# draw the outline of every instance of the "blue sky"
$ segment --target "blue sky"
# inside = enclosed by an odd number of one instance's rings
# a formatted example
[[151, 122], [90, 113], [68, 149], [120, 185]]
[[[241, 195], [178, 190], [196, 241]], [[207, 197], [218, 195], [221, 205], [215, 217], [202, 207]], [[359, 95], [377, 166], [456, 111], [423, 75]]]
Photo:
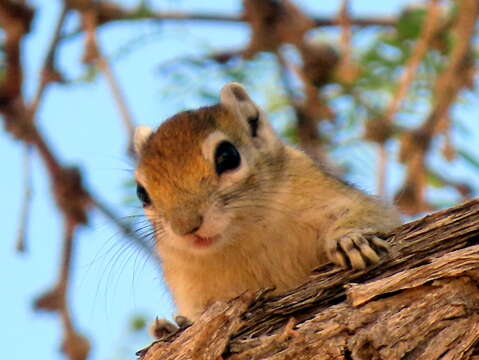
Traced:
[[[2, 178], [2, 200], [0, 204], [0, 228], [4, 231], [0, 247], [0, 280], [4, 290], [1, 298], [0, 317], [3, 323], [0, 344], [5, 359], [62, 359], [59, 350], [62, 330], [59, 319], [51, 314], [39, 314], [32, 311], [32, 300], [55, 283], [58, 272], [62, 242], [62, 222], [51, 197], [49, 179], [37, 157], [33, 157], [33, 208], [28, 234], [28, 252], [21, 256], [14, 251], [22, 194], [22, 147], [9, 136], [2, 136], [0, 143], [0, 162], [5, 168]], [[135, 350], [150, 341], [146, 335], [133, 335], [128, 332], [128, 322], [133, 314], [144, 314], [151, 321], [155, 316], [170, 317], [175, 310], [155, 266], [122, 238], [106, 219], [97, 213], [92, 213], [90, 226], [81, 229], [77, 237], [73, 276], [69, 296], [75, 322], [79, 330], [93, 341], [92, 359], [131, 359]], [[126, 139], [115, 104], [104, 79], [100, 76], [95, 82], [68, 86], [53, 85], [49, 88], [37, 118], [38, 125], [64, 164], [74, 164], [83, 168], [87, 186], [123, 216], [141, 213], [139, 205], [125, 205], [124, 182], [131, 176], [134, 166], [125, 154]], [[217, 26], [205, 23], [185, 24], [166, 23], [162, 26], [162, 36], [113, 63], [114, 68], [137, 123], [155, 126], [178, 110], [175, 105], [162, 99], [162, 80], [157, 71], [158, 65], [167, 60], [201, 53], [200, 47], [194, 45], [200, 40], [218, 48], [239, 46], [247, 40], [247, 27], [239, 24]], [[60, 9], [60, 1], [36, 0], [30, 2], [38, 9], [32, 32], [24, 44], [24, 63], [26, 67], [25, 93], [30, 97], [37, 85], [38, 71]], [[113, 24], [101, 29], [100, 40], [106, 54], [113, 54], [128, 41], [158, 30], [159, 25], [147, 21], [129, 25]], [[191, 1], [157, 1], [158, 8], [226, 12], [233, 13], [240, 9], [240, 1], [210, 0], [199, 2]], [[84, 71], [80, 61], [83, 48], [82, 38], [78, 37], [61, 47], [58, 67], [70, 78], [77, 78]], [[352, 0], [354, 14], [395, 15], [408, 1]], [[320, 15], [335, 14], [341, 1], [295, 1], [313, 13]], [[67, 22], [73, 29], [78, 19], [73, 15]], [[126, 6], [135, 5], [136, 1], [119, 1]], [[198, 105], [193, 98], [186, 105], [193, 107]], [[217, 83], [218, 92], [223, 84]]]

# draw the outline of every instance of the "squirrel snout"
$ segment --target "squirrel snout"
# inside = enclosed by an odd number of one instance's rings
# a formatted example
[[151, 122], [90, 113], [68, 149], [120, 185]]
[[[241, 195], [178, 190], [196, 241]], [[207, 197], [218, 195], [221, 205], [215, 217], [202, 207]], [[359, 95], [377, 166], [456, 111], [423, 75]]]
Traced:
[[176, 234], [180, 236], [184, 236], [189, 234], [193, 234], [200, 229], [203, 223], [203, 216], [197, 213], [184, 214], [184, 212], [180, 216], [176, 216], [170, 221], [170, 225], [172, 229]]

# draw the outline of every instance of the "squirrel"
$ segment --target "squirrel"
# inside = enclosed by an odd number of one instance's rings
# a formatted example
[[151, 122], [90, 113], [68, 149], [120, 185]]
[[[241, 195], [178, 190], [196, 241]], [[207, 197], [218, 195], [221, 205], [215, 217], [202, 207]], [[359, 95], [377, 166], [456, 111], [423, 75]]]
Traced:
[[157, 250], [161, 258], [165, 279], [171, 291], [179, 313], [194, 321], [212, 302], [234, 298], [248, 290], [274, 288], [273, 294], [281, 294], [305, 282], [313, 269], [324, 263], [332, 262], [342, 267], [360, 269], [379, 262], [382, 255], [388, 253], [388, 244], [379, 236], [402, 224], [398, 213], [394, 208], [340, 180], [326, 171], [304, 153], [286, 144], [276, 135], [265, 114], [251, 99], [244, 87], [236, 82], [222, 87], [219, 104], [177, 114], [161, 124], [156, 131], [144, 126], [137, 127], [133, 143], [138, 156], [138, 164], [136, 173], [137, 193], [155, 233]]

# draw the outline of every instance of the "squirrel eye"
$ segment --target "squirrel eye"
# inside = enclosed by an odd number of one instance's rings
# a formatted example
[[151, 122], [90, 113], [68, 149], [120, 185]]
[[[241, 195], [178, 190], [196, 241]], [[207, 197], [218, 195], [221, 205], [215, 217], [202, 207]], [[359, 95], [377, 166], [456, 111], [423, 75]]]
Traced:
[[233, 144], [227, 141], [222, 141], [218, 146], [215, 153], [215, 159], [216, 173], [219, 175], [227, 171], [236, 169], [240, 165], [241, 161], [240, 155], [239, 153]]
[[143, 207], [147, 206], [151, 204], [151, 201], [148, 194], [146, 190], [142, 185], [138, 184], [137, 183], [137, 187], [136, 191], [138, 199], [142, 202]]

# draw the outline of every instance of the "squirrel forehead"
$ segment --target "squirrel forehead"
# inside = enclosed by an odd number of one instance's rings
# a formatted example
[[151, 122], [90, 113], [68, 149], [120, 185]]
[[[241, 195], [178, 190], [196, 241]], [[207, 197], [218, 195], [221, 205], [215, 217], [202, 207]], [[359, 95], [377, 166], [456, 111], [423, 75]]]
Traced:
[[152, 157], [156, 159], [158, 158], [181, 157], [188, 158], [192, 156], [195, 149], [198, 148], [205, 139], [220, 126], [224, 119], [230, 116], [226, 109], [219, 105], [201, 108], [197, 110], [181, 112], [163, 122], [161, 126], [155, 131], [145, 145], [141, 152], [141, 159]]
[[206, 162], [201, 151], [201, 146], [211, 133], [219, 129], [234, 127], [234, 119], [232, 114], [220, 104], [217, 105], [180, 113], [165, 121], [153, 134], [142, 149], [139, 161], [138, 170], [141, 179], [148, 183], [153, 183], [157, 186], [161, 184], [166, 185], [172, 182], [188, 186], [185, 182], [192, 186], [202, 177], [213, 175], [214, 169], [211, 164]]
[[178, 152], [190, 151], [200, 144], [204, 138], [216, 128], [217, 118], [220, 114], [216, 111], [212, 109], [202, 109], [194, 111], [188, 111], [180, 113], [165, 121], [152, 136], [146, 145], [142, 152], [142, 156], [154, 155], [152, 156], [174, 154]]

